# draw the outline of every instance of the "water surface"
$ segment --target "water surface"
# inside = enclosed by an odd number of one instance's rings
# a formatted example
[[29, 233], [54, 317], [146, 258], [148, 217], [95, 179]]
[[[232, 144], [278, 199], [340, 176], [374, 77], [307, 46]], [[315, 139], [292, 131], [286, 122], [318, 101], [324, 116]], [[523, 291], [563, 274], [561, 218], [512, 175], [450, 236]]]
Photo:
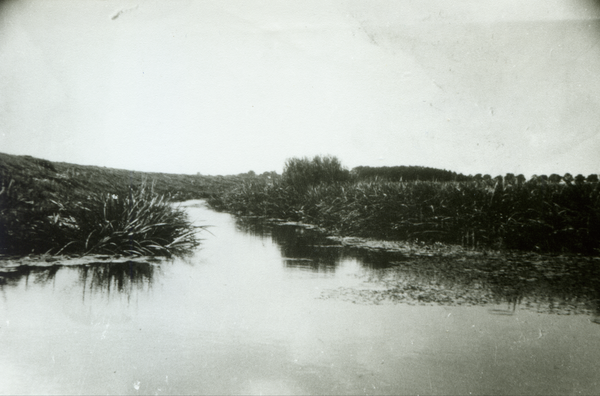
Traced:
[[[187, 203], [189, 214], [199, 224], [212, 224], [200, 248], [189, 257], [168, 262], [71, 265], [65, 263], [0, 272], [0, 394], [566, 394], [600, 394], [600, 326], [594, 323], [594, 286], [571, 287], [559, 276], [532, 281], [531, 276], [504, 282], [495, 275], [454, 276], [434, 262], [407, 261], [399, 257], [345, 249], [311, 231], [291, 226], [275, 227], [239, 222], [229, 215], [210, 211], [200, 202]], [[449, 300], [428, 300], [427, 293], [448, 294]]]

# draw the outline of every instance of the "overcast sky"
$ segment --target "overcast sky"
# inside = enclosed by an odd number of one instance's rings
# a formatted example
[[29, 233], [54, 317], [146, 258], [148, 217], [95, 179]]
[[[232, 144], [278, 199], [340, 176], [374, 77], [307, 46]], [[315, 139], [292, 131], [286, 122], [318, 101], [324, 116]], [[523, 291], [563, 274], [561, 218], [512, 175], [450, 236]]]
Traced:
[[345, 0], [273, 1], [269, 0], [209, 1], [22, 0], [0, 2], [0, 152], [35, 156], [51, 160], [135, 170], [176, 173], [233, 174], [244, 172], [281, 171], [287, 157], [335, 154], [348, 167], [410, 165], [430, 166], [468, 174], [501, 174], [600, 173], [600, 8], [592, 0], [409, 0], [369, 1]]

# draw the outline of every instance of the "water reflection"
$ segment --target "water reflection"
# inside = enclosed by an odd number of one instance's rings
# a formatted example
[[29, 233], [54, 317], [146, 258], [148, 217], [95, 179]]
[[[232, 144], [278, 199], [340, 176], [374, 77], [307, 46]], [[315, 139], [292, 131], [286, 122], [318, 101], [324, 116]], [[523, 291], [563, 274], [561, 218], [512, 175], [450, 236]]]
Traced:
[[241, 232], [263, 238], [270, 239], [276, 243], [281, 254], [284, 265], [289, 268], [303, 269], [318, 272], [335, 272], [336, 268], [345, 260], [354, 259], [359, 260], [362, 266], [366, 268], [381, 269], [390, 267], [392, 261], [398, 256], [383, 252], [373, 252], [365, 250], [355, 249], [342, 246], [340, 242], [334, 241], [328, 238], [320, 232], [309, 227], [287, 224], [273, 225], [257, 219], [243, 218], [236, 220], [236, 228]]
[[61, 267], [60, 265], [54, 265], [50, 266], [41, 267], [31, 266], [22, 266], [14, 268], [6, 268], [4, 269], [0, 268], [0, 289], [2, 289], [6, 286], [13, 287], [23, 281], [25, 282], [25, 288], [29, 288], [29, 283], [45, 285], [53, 281], [57, 273]]
[[292, 225], [282, 225], [274, 229], [262, 221], [245, 219], [238, 219], [236, 222], [236, 227], [238, 231], [265, 239], [271, 239], [276, 243], [282, 257], [283, 263], [285, 267], [318, 272], [329, 273], [334, 272], [341, 259], [339, 247], [330, 243], [322, 234], [309, 229]]
[[468, 305], [490, 305], [489, 313], [496, 315], [513, 315], [517, 308], [556, 314], [586, 313], [594, 315], [593, 322], [600, 323], [600, 267], [597, 259], [585, 257], [545, 257], [530, 255], [435, 257], [422, 256], [408, 257], [402, 254], [344, 247], [332, 241], [313, 229], [291, 225], [275, 225], [252, 219], [239, 219], [236, 224], [239, 231], [264, 238], [269, 238], [276, 242], [283, 258], [283, 266], [318, 272], [334, 272], [346, 260], [357, 260], [364, 270], [365, 288], [341, 288], [324, 292], [322, 298], [333, 298], [359, 303], [378, 303], [387, 302], [415, 304]]
[[[399, 263], [393, 270], [373, 272], [368, 275], [368, 282], [386, 285], [385, 290], [358, 293], [362, 302], [380, 302], [384, 300], [409, 303], [435, 303], [445, 305], [497, 305], [489, 312], [493, 314], [509, 315], [514, 313], [517, 308], [556, 314], [599, 313], [598, 305], [600, 289], [600, 270], [594, 260], [579, 258], [575, 259], [557, 258], [540, 262], [523, 258], [517, 262], [498, 258], [453, 258], [417, 257]], [[352, 298], [356, 298], [355, 294], [347, 291], [343, 291]]]
[[0, 291], [7, 287], [16, 287], [22, 284], [26, 290], [32, 281], [34, 285], [46, 286], [55, 282], [57, 275], [61, 270], [64, 272], [77, 271], [77, 279], [75, 283], [81, 287], [82, 300], [85, 301], [86, 295], [95, 294], [104, 295], [108, 298], [115, 293], [130, 296], [133, 290], [149, 290], [153, 283], [158, 266], [152, 263], [140, 261], [128, 261], [124, 262], [111, 262], [91, 263], [83, 265], [76, 265], [72, 263], [65, 265], [60, 264], [40, 267], [25, 265], [13, 268], [0, 269]]
[[130, 295], [133, 288], [141, 290], [150, 288], [154, 279], [154, 275], [156, 267], [150, 263], [142, 262], [130, 262], [121, 263], [110, 263], [91, 265], [79, 268], [79, 278], [80, 282], [83, 286], [83, 298], [85, 298], [86, 290], [99, 293], [105, 293], [110, 297], [111, 291]]

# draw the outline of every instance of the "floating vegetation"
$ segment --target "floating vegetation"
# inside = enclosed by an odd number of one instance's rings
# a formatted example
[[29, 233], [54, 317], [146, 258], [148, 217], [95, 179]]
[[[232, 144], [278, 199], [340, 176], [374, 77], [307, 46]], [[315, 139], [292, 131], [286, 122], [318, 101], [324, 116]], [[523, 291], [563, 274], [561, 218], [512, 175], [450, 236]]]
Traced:
[[336, 299], [361, 304], [393, 304], [400, 303], [414, 305], [443, 305], [447, 306], [466, 305], [488, 306], [492, 304], [505, 305], [506, 309], [492, 311], [497, 314], [510, 314], [518, 308], [543, 313], [566, 314], [600, 314], [600, 261], [596, 258], [531, 256], [454, 258], [446, 257], [412, 257], [392, 263], [395, 267], [368, 272], [361, 287], [349, 288], [345, 287], [323, 291], [320, 299]]
[[473, 250], [454, 245], [414, 243], [378, 240], [367, 238], [327, 236], [317, 229], [287, 222], [243, 217], [236, 220], [237, 228], [253, 235], [269, 238], [276, 242], [283, 258], [283, 265], [312, 272], [333, 273], [344, 261], [359, 262], [362, 269], [356, 275], [361, 283], [323, 291], [319, 298], [340, 300], [360, 304], [391, 304], [465, 306], [488, 306], [492, 315], [512, 315], [518, 309], [557, 314], [600, 314], [600, 257], [569, 255], [545, 255], [527, 252], [505, 252], [486, 250]]

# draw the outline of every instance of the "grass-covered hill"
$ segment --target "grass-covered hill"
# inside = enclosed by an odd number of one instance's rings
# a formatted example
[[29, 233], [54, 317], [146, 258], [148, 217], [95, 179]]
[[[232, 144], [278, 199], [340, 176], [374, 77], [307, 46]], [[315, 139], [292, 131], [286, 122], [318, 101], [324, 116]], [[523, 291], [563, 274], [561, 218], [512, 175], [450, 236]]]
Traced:
[[178, 201], [208, 197], [223, 190], [228, 189], [240, 182], [247, 176], [207, 176], [140, 172], [94, 166], [79, 165], [60, 162], [54, 162], [29, 156], [19, 156], [0, 153], [0, 185], [8, 186], [12, 179], [15, 188], [32, 189], [39, 192], [44, 191], [74, 195], [86, 195], [92, 192], [116, 192], [127, 190], [132, 186], [139, 186], [143, 181], [152, 186], [155, 192], [161, 195], [169, 195], [171, 200]]

